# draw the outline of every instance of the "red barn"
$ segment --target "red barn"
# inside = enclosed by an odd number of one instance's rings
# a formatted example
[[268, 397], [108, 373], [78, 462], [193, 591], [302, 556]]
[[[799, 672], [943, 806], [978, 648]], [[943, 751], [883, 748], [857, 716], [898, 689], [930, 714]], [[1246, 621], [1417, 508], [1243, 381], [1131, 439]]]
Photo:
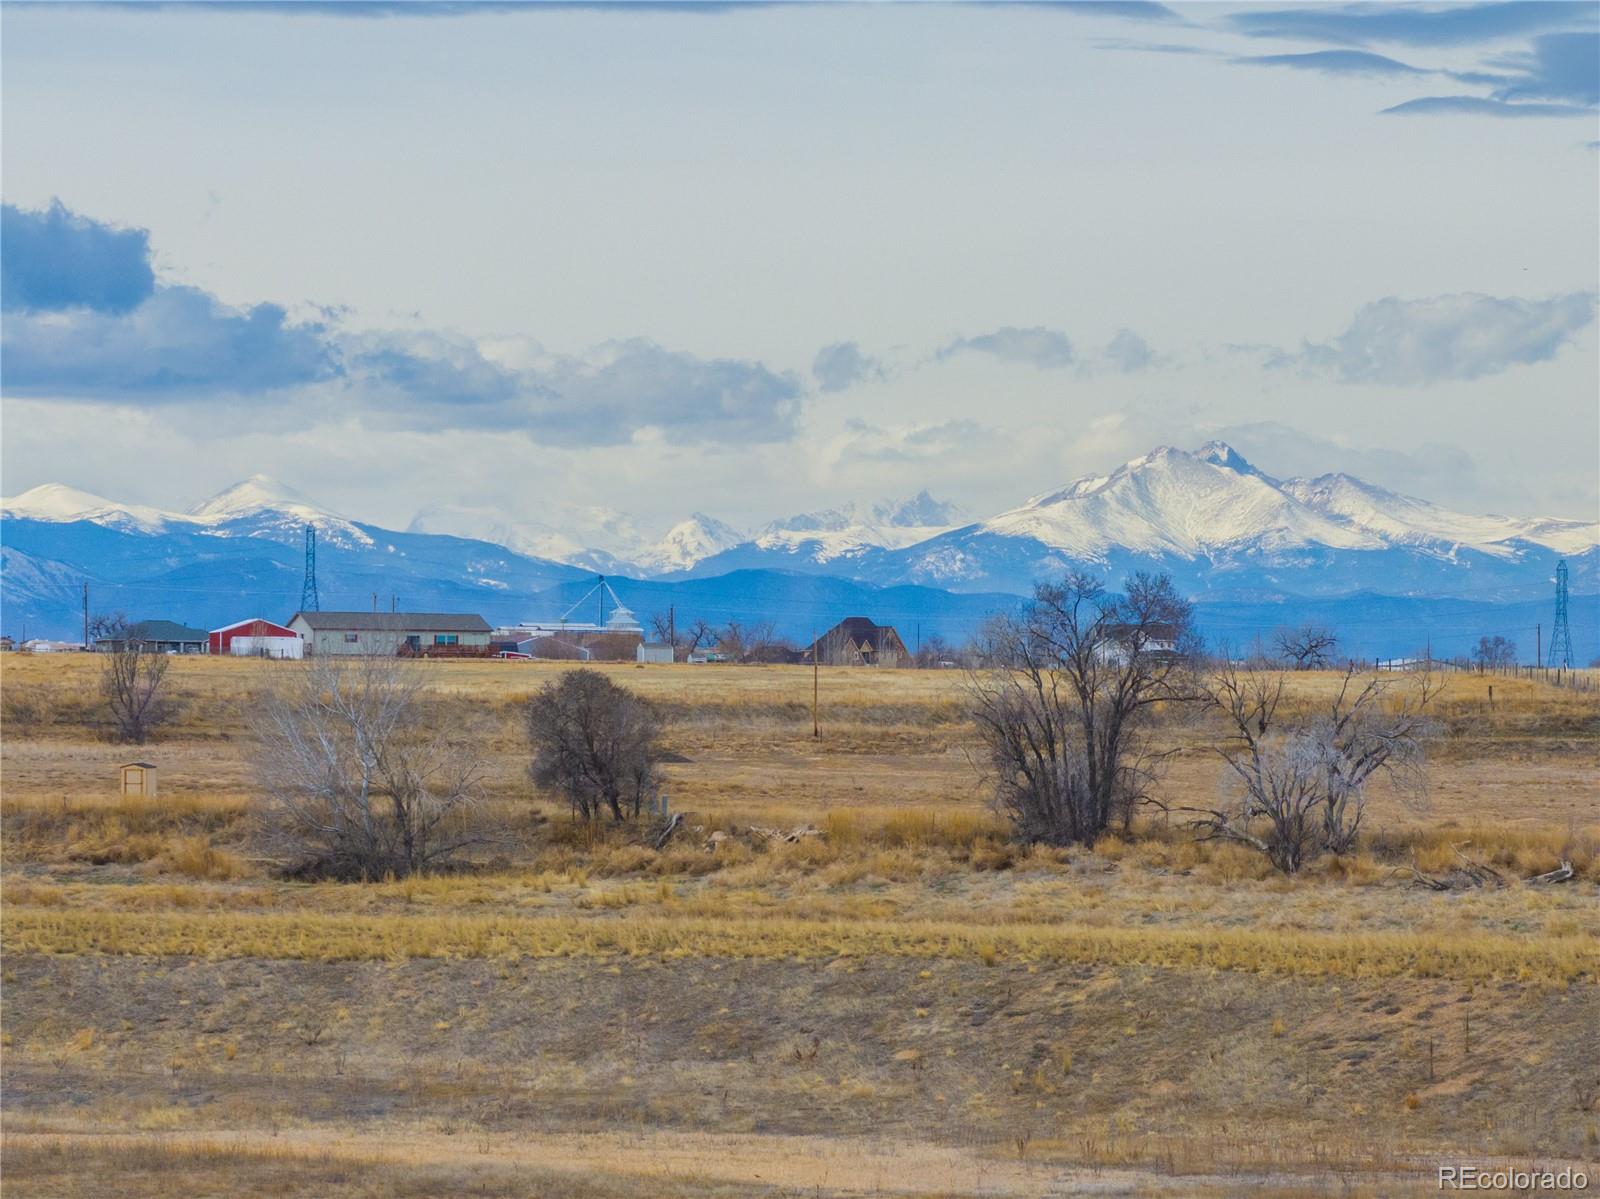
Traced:
[[253, 618], [209, 632], [209, 652], [213, 654], [227, 654], [237, 656], [260, 656], [278, 658], [302, 658], [304, 640], [293, 630], [261, 618]]

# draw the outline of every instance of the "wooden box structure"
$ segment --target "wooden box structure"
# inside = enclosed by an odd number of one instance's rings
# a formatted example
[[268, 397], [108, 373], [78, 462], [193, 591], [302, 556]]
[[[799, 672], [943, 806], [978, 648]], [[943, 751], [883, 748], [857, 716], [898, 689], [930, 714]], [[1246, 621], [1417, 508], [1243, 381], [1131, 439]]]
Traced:
[[157, 770], [154, 764], [146, 762], [132, 762], [120, 766], [121, 796], [126, 797], [153, 798], [157, 795]]

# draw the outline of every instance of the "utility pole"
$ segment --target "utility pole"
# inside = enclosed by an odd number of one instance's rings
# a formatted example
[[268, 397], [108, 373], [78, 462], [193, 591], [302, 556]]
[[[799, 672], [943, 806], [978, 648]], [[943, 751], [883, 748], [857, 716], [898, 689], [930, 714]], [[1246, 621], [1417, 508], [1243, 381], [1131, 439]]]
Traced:
[[82, 588], [83, 628], [83, 642], [85, 651], [90, 650], [89, 629], [89, 584], [85, 582]]
[[1536, 625], [1536, 665], [1543, 665], [1542, 642], [1542, 622]]
[[372, 595], [372, 610], [375, 614], [378, 610], [378, 596], [375, 591]]
[[672, 652], [672, 661], [676, 662], [676, 644], [675, 621], [675, 605], [669, 604], [669, 646]]
[[814, 628], [813, 633], [812, 653], [813, 659], [813, 735], [814, 739], [820, 739], [820, 729], [818, 717], [819, 671], [819, 646]]
[[394, 614], [397, 610], [397, 596], [393, 592], [391, 595], [391, 614]]

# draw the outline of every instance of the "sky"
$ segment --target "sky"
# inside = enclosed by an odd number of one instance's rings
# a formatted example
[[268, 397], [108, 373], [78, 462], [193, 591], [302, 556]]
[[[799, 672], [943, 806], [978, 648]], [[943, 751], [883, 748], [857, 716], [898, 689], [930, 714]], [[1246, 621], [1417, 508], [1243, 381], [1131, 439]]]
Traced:
[[347, 515], [403, 529], [421, 509], [463, 507], [585, 532], [616, 511], [655, 534], [696, 510], [745, 527], [800, 511], [930, 492], [980, 518], [1160, 446], [1225, 438], [1263, 469], [1282, 476], [1340, 470], [1465, 511], [1595, 519], [1600, 508], [1600, 6], [1589, 4], [1374, 5], [944, 4], [938, 5], [4, 4], [0, 406], [4, 494], [55, 481], [125, 501], [183, 509], [250, 474], [266, 473]]

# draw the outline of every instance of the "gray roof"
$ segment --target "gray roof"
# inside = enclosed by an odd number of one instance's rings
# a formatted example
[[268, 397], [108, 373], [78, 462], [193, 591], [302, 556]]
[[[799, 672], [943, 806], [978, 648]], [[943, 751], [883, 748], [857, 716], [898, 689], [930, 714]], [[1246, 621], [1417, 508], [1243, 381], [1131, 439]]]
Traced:
[[492, 628], [481, 616], [473, 614], [427, 613], [394, 613], [354, 611], [301, 611], [289, 620], [291, 624], [296, 619], [303, 620], [312, 630], [393, 632], [398, 633], [423, 632], [490, 633]]
[[[188, 627], [169, 620], [148, 620], [134, 623], [127, 626], [126, 636], [129, 640], [145, 642], [206, 642], [209, 635], [207, 631]], [[115, 641], [122, 639], [114, 636], [108, 639]]]

